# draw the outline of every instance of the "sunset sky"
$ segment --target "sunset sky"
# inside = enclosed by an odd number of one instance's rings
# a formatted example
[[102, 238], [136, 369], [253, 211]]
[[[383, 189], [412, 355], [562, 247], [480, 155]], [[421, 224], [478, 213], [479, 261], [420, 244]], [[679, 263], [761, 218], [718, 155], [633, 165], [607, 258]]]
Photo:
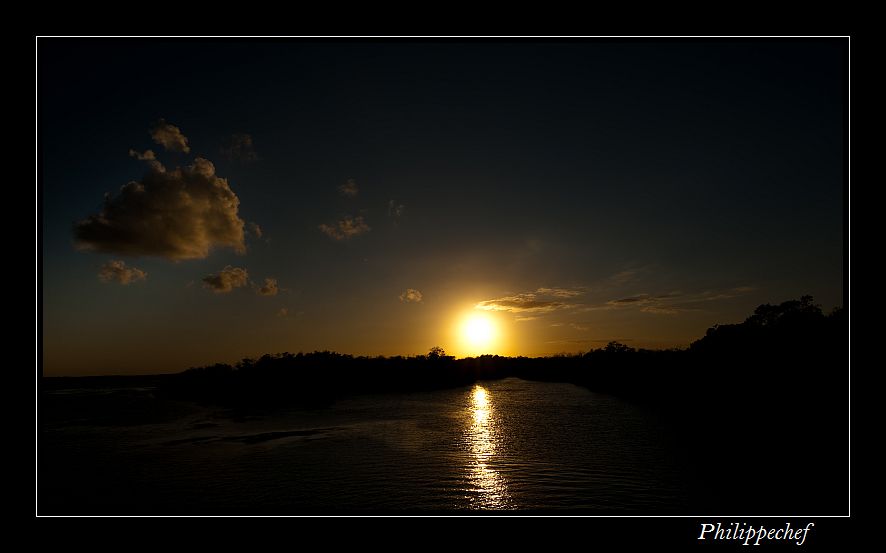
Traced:
[[331, 350], [358, 355], [417, 355], [436, 345], [457, 356], [485, 353], [530, 356], [585, 351], [616, 339], [637, 348], [686, 346], [716, 323], [740, 322], [759, 304], [813, 295], [826, 310], [843, 304], [844, 120], [847, 53], [843, 41], [585, 41], [513, 42], [93, 40], [40, 39], [38, 59], [44, 375], [156, 373], [277, 352]]

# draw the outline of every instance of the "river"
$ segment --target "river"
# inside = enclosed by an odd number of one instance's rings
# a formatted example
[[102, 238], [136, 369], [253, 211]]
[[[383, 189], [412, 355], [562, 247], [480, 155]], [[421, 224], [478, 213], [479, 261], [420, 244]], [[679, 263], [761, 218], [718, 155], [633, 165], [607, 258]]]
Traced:
[[268, 514], [510, 512], [613, 514], [664, 514], [685, 512], [687, 498], [668, 428], [642, 407], [569, 384], [536, 382], [510, 378], [459, 388], [426, 392], [349, 397], [325, 408], [245, 413], [155, 398], [150, 387], [114, 387], [58, 388], [44, 393], [45, 408], [40, 426], [38, 488], [40, 514]]

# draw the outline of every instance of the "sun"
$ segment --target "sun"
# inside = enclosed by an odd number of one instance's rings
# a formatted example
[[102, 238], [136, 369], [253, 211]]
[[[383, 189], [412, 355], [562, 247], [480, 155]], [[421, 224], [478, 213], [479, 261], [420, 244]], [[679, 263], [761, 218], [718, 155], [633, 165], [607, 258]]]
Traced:
[[461, 327], [461, 339], [467, 352], [471, 354], [477, 354], [490, 353], [497, 341], [497, 331], [495, 323], [489, 316], [478, 314], [472, 314], [465, 319]]

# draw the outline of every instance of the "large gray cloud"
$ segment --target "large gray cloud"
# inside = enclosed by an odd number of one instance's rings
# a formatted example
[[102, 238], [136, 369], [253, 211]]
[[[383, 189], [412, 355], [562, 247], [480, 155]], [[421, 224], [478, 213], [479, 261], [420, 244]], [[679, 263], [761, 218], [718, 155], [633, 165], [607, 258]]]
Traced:
[[187, 138], [182, 133], [178, 127], [167, 123], [164, 119], [160, 119], [149, 131], [151, 136], [155, 143], [161, 145], [168, 151], [184, 153], [189, 153], [190, 149]]
[[208, 275], [202, 279], [204, 286], [216, 293], [228, 293], [237, 288], [246, 286], [249, 282], [248, 273], [246, 269], [228, 265], [223, 269], [217, 273]]
[[340, 241], [349, 239], [360, 235], [370, 231], [372, 229], [365, 222], [362, 216], [353, 217], [347, 216], [332, 225], [322, 224], [318, 227], [321, 232], [334, 239]]
[[147, 276], [146, 272], [138, 268], [127, 266], [123, 260], [112, 260], [102, 265], [98, 274], [98, 278], [103, 282], [116, 282], [123, 285], [127, 285], [136, 282], [145, 280]]
[[197, 158], [191, 166], [168, 171], [158, 162], [152, 161], [148, 172], [141, 181], [133, 181], [123, 186], [118, 194], [106, 196], [102, 211], [75, 224], [74, 233], [78, 247], [85, 250], [130, 255], [156, 256], [174, 260], [205, 258], [214, 247], [229, 247], [240, 253], [244, 252], [244, 221], [238, 216], [239, 198], [231, 189], [226, 179], [216, 176], [214, 165], [206, 159]]

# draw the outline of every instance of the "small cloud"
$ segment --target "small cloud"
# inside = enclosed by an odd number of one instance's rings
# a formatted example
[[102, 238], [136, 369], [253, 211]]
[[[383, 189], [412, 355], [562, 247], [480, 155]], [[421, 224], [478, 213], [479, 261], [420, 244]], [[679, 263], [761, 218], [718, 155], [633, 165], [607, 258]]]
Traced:
[[111, 260], [104, 264], [101, 268], [98, 274], [98, 279], [105, 283], [116, 282], [123, 285], [127, 285], [136, 282], [146, 280], [147, 274], [145, 271], [134, 267], [128, 267], [122, 260]]
[[590, 329], [589, 328], [574, 322], [569, 324], [570, 327], [576, 330], [582, 331], [586, 331]]
[[543, 295], [552, 296], [560, 298], [571, 298], [579, 296], [585, 293], [581, 290], [577, 289], [555, 288], [539, 288], [536, 292], [536, 294]]
[[583, 294], [582, 290], [553, 287], [543, 287], [531, 292], [527, 292], [479, 302], [475, 305], [475, 309], [514, 312], [512, 313], [529, 312], [543, 313], [575, 306], [565, 301]]
[[248, 232], [257, 238], [261, 239], [263, 235], [263, 231], [257, 223], [253, 222], [248, 222]]
[[184, 136], [179, 128], [166, 122], [164, 119], [160, 119], [150, 131], [150, 134], [155, 143], [161, 145], [168, 151], [184, 153], [189, 153], [188, 139]]
[[640, 308], [641, 312], [664, 315], [675, 315], [687, 310], [675, 307], [652, 305], [647, 305]]
[[518, 312], [528, 311], [547, 312], [555, 310], [565, 306], [564, 303], [556, 301], [545, 301], [537, 300], [533, 293], [526, 293], [489, 300], [479, 302], [475, 305], [475, 309], [499, 311]]
[[608, 279], [614, 284], [617, 285], [623, 285], [637, 280], [638, 275], [641, 271], [641, 269], [627, 269], [614, 274]]
[[[675, 315], [687, 311], [688, 309], [674, 305], [674, 300], [680, 300], [682, 304], [684, 302], [689, 301], [682, 293], [672, 292], [672, 293], [653, 296], [649, 294], [640, 294], [635, 296], [617, 299], [608, 301], [604, 306], [599, 306], [595, 309], [616, 309], [630, 307], [637, 307], [641, 312], [662, 315]], [[595, 307], [590, 307], [592, 311]]]
[[278, 294], [278, 286], [276, 278], [264, 278], [264, 284], [257, 289], [257, 294], [264, 296], [274, 296]]
[[156, 155], [152, 150], [148, 149], [143, 152], [139, 152], [133, 149], [130, 149], [129, 152], [130, 157], [133, 157], [141, 161], [152, 161], [156, 160]]
[[649, 296], [645, 294], [638, 296], [625, 298], [612, 300], [608, 301], [607, 304], [616, 306], [618, 305], [622, 305], [638, 303], [645, 303], [650, 300]]
[[645, 293], [627, 297], [610, 300], [602, 304], [586, 306], [584, 310], [590, 311], [614, 309], [635, 308], [644, 313], [663, 315], [675, 315], [699, 309], [700, 304], [734, 298], [752, 291], [754, 287], [744, 286], [723, 290], [708, 290], [698, 293], [685, 293], [677, 291], [664, 294], [654, 295]]
[[351, 198], [358, 196], [359, 190], [356, 181], [353, 179], [348, 179], [346, 182], [338, 187], [339, 192], [344, 196]]
[[150, 161], [151, 168], [141, 181], [132, 181], [122, 187], [117, 195], [108, 194], [100, 213], [92, 215], [74, 225], [74, 234], [77, 247], [84, 250], [117, 254], [155, 256], [176, 260], [205, 258], [214, 247], [230, 247], [239, 253], [244, 253], [244, 222], [238, 215], [239, 199], [229, 186], [227, 180], [216, 175], [214, 165], [206, 159], [197, 158], [192, 165], [167, 172], [157, 161]]
[[348, 216], [331, 225], [323, 224], [318, 226], [319, 230], [334, 240], [341, 241], [355, 237], [370, 231], [372, 229], [365, 222], [362, 216], [353, 217]]
[[519, 316], [521, 317], [516, 317], [515, 320], [517, 322], [526, 322], [538, 319], [538, 317], [534, 316]]
[[205, 288], [212, 290], [215, 293], [228, 293], [237, 288], [246, 286], [248, 282], [248, 273], [245, 269], [228, 265], [218, 273], [208, 275], [202, 279]]
[[277, 313], [278, 318], [279, 317], [288, 317], [289, 313], [288, 309], [284, 307], [285, 308], [280, 308]]
[[405, 210], [406, 206], [398, 203], [392, 199], [388, 203], [388, 216], [395, 218], [400, 218], [403, 214]]
[[406, 303], [421, 303], [423, 299], [422, 293], [416, 289], [408, 288], [399, 297], [400, 301]]
[[254, 148], [254, 142], [251, 134], [241, 133], [236, 133], [231, 135], [226, 144], [221, 148], [221, 152], [227, 159], [246, 162], [254, 161], [258, 160], [258, 156]]

